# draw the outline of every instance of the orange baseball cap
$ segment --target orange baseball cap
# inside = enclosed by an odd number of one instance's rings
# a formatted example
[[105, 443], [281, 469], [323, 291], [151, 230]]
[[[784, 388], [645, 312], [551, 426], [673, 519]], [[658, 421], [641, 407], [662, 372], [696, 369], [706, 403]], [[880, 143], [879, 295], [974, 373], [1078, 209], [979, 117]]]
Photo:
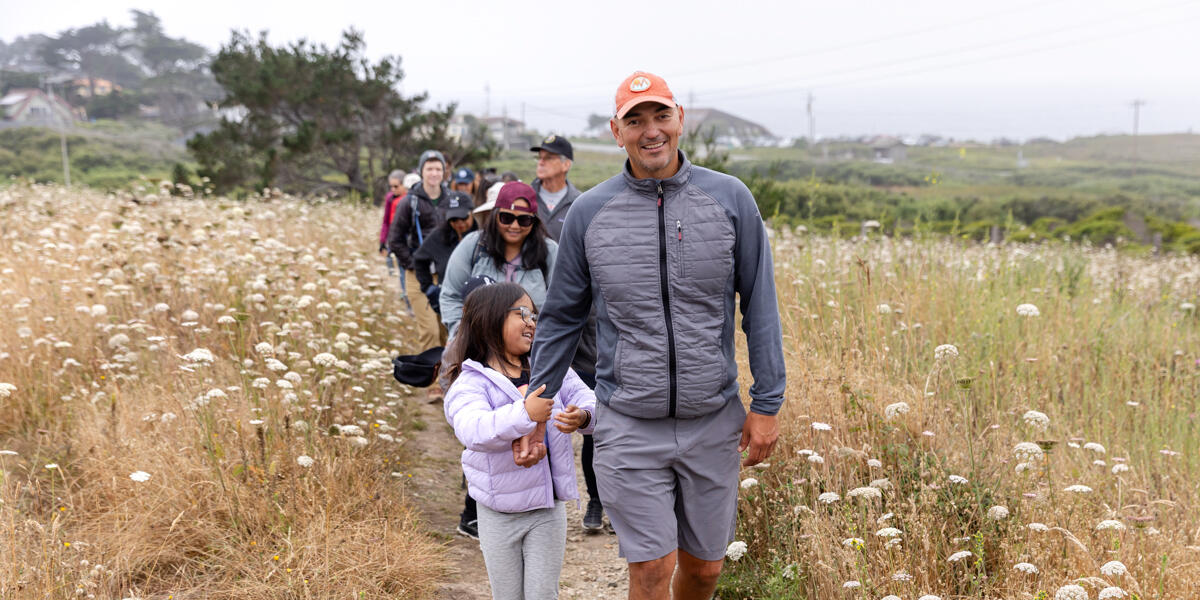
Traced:
[[675, 107], [676, 102], [673, 95], [664, 79], [648, 72], [636, 71], [622, 82], [617, 89], [615, 99], [615, 118], [623, 118], [628, 111], [638, 104], [649, 101]]

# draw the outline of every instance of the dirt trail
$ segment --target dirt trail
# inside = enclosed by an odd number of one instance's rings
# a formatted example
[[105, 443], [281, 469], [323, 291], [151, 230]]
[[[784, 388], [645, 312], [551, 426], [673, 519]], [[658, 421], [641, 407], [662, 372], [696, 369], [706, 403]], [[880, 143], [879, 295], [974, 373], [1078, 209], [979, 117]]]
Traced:
[[[447, 555], [452, 571], [436, 594], [440, 600], [489, 600], [491, 596], [485, 566], [477, 541], [455, 534], [464, 497], [460, 464], [461, 446], [443, 416], [441, 402], [426, 404], [422, 393], [406, 400], [414, 405], [411, 413], [425, 424], [424, 428], [410, 432], [408, 445], [416, 454], [411, 461], [412, 475], [408, 488], [431, 533], [447, 542]], [[575, 440], [580, 493], [585, 500], [577, 510], [574, 503], [568, 503], [568, 523], [566, 555], [560, 581], [560, 599], [622, 599], [627, 597], [627, 572], [625, 562], [617, 555], [617, 538], [608, 532], [593, 534], [585, 533], [581, 527], [582, 509], [586, 501], [581, 469], [578, 465], [579, 447], [583, 437], [576, 435]]]

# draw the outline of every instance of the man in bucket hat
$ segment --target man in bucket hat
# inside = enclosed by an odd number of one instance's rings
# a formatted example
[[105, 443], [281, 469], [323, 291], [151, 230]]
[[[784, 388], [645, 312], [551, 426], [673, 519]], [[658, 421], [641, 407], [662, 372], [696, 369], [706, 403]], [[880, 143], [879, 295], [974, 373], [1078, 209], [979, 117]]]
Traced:
[[[545, 397], [557, 393], [593, 305], [598, 316], [597, 397], [595, 466], [600, 494], [619, 539], [620, 554], [629, 562], [630, 599], [678, 599], [708, 599], [713, 594], [727, 546], [735, 531], [739, 468], [761, 462], [771, 454], [779, 433], [775, 416], [783, 403], [785, 372], [771, 253], [764, 224], [749, 190], [736, 178], [692, 165], [678, 148], [685, 116], [663, 78], [636, 71], [618, 86], [610, 129], [629, 157], [622, 172], [578, 197], [564, 223], [556, 265], [534, 343], [531, 390], [545, 384]], [[749, 415], [744, 409], [738, 388], [733, 326], [740, 307], [753, 380]]]

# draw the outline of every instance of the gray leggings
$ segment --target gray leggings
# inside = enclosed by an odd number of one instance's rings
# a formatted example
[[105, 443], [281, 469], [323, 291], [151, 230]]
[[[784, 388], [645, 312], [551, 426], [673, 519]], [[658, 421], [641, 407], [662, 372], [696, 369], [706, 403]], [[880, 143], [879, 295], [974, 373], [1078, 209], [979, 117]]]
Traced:
[[478, 521], [480, 545], [485, 561], [494, 600], [555, 600], [558, 596], [558, 583], [564, 557], [566, 541], [566, 511], [564, 502], [556, 502], [554, 507], [517, 513], [501, 513], [478, 503]]

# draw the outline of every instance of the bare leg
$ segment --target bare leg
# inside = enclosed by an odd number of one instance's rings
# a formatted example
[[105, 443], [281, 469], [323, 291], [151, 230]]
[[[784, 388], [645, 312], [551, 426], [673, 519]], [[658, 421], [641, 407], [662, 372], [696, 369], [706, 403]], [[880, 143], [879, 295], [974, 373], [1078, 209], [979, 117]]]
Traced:
[[677, 556], [678, 568], [674, 574], [673, 583], [674, 600], [709, 600], [713, 594], [723, 566], [723, 560], [708, 561], [697, 558], [685, 551], [677, 550]]
[[676, 553], [674, 551], [661, 558], [643, 562], [629, 563], [630, 582], [628, 600], [669, 600], [669, 587], [672, 573], [675, 569]]

